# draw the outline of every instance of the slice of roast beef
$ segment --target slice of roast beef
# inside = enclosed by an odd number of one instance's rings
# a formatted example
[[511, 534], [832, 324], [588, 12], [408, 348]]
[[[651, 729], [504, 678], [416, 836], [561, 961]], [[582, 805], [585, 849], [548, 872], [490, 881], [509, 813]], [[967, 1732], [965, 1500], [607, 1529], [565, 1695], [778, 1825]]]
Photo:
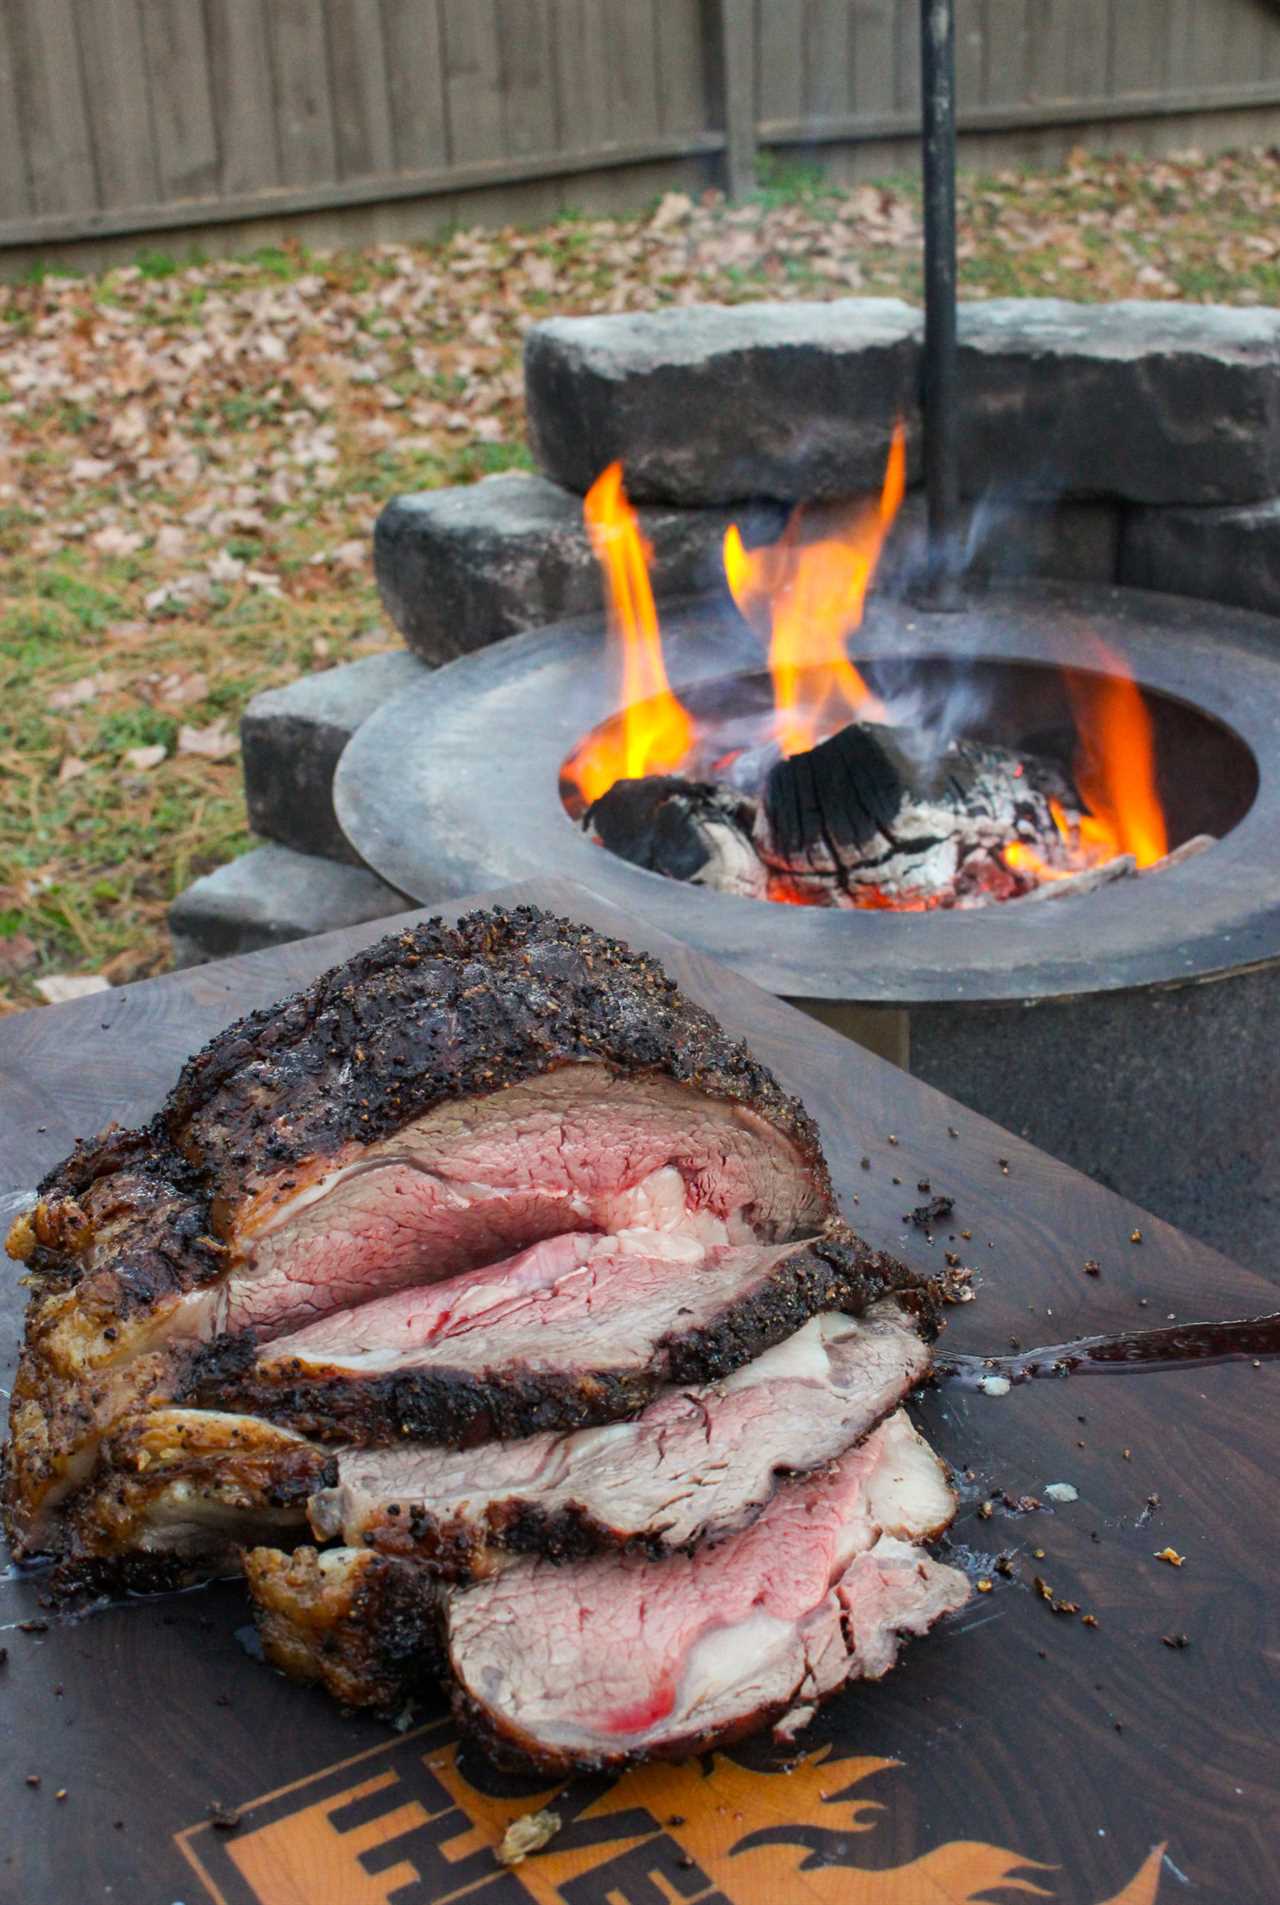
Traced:
[[272, 1344], [264, 1357], [249, 1361], [241, 1338], [222, 1339], [196, 1358], [190, 1398], [207, 1406], [235, 1406], [323, 1441], [378, 1447], [414, 1441], [463, 1446], [616, 1420], [643, 1408], [665, 1383], [704, 1382], [730, 1373], [825, 1309], [857, 1313], [899, 1287], [911, 1292], [915, 1278], [834, 1223], [823, 1236], [802, 1244], [721, 1246], [704, 1253], [677, 1249], [671, 1237], [636, 1231], [627, 1239], [556, 1238], [479, 1279], [391, 1296]]
[[928, 1372], [930, 1352], [896, 1304], [887, 1302], [860, 1320], [827, 1311], [720, 1383], [666, 1391], [633, 1421], [567, 1434], [545, 1434], [457, 1453], [418, 1445], [345, 1451], [336, 1459], [337, 1485], [316, 1491], [308, 1511], [315, 1536], [418, 1558], [449, 1579], [466, 1580], [492, 1571], [518, 1552], [563, 1558], [610, 1548], [640, 1547], [652, 1557], [734, 1532], [755, 1518], [787, 1477], [820, 1468], [872, 1430]]
[[901, 1635], [923, 1633], [940, 1615], [964, 1604], [969, 1592], [964, 1575], [931, 1559], [918, 1543], [945, 1527], [955, 1507], [942, 1465], [900, 1412], [837, 1464], [780, 1492], [746, 1532], [662, 1562], [609, 1556], [557, 1566], [542, 1559], [522, 1561], [481, 1582], [449, 1591], [442, 1602], [457, 1711], [496, 1755], [545, 1771], [614, 1767], [640, 1758], [688, 1756], [773, 1723], [789, 1736], [826, 1699], [853, 1678], [880, 1678], [895, 1661]]
[[435, 921], [382, 941], [284, 1003], [241, 1020], [188, 1063], [171, 1098], [143, 1132], [110, 1131], [78, 1149], [43, 1183], [37, 1208], [14, 1224], [8, 1243], [33, 1280], [25, 1347], [14, 1395], [4, 1511], [18, 1553], [58, 1547], [57, 1505], [92, 1473], [102, 1432], [132, 1409], [172, 1400], [186, 1345], [252, 1322], [261, 1340], [396, 1289], [498, 1261], [547, 1236], [652, 1225], [656, 1197], [660, 1225], [730, 1242], [782, 1243], [821, 1228], [834, 1207], [814, 1124], [749, 1053], [681, 995], [655, 962], [583, 928], [527, 908], [474, 914], [454, 928]]

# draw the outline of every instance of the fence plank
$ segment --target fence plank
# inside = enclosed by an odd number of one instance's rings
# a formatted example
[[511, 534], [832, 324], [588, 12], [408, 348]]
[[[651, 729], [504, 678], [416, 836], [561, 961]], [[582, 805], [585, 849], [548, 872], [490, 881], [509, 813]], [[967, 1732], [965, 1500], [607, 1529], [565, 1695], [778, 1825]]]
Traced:
[[270, 39], [265, 11], [259, 4], [245, 5], [243, 0], [205, 0], [212, 94], [220, 151], [220, 193], [227, 198], [275, 188], [282, 178], [277, 142]]
[[493, 0], [443, 0], [442, 14], [445, 82], [448, 115], [450, 160], [455, 164], [494, 156], [504, 152], [499, 56]]
[[444, 53], [439, 0], [382, 0], [383, 30], [395, 169], [406, 173], [448, 163], [448, 135], [444, 77]]
[[984, 0], [983, 36], [984, 40], [983, 97], [987, 105], [1021, 102], [1027, 98], [1030, 83], [1029, 54], [1031, 35], [1028, 0]]
[[604, 10], [610, 33], [609, 95], [614, 137], [623, 142], [630, 142], [653, 136], [661, 124], [658, 103], [657, 38], [654, 0], [597, 0]]
[[956, 0], [955, 13], [956, 71], [956, 93], [957, 113], [962, 116], [965, 110], [985, 105], [985, 14], [982, 0]]
[[157, 167], [153, 138], [151, 89], [149, 85], [138, 0], [95, 0], [95, 5], [80, 10], [77, 23], [84, 68], [94, 82], [85, 89], [98, 190], [102, 204], [120, 207], [150, 205], [168, 196]]
[[209, 58], [202, 7], [189, 5], [175, 6], [168, 0], [143, 0], [141, 16], [148, 82], [150, 87], [157, 166], [165, 198], [198, 198], [214, 195], [219, 185], [219, 159], [210, 83]]
[[855, 111], [879, 112], [890, 108], [896, 101], [896, 72], [897, 46], [896, 13], [913, 8], [918, 13], [918, 0], [908, 0], [905, 8], [896, 7], [893, 0], [854, 0], [852, 11], [852, 69], [851, 104]]
[[805, 62], [804, 55], [806, 0], [757, 0], [758, 14], [757, 24], [758, 66], [757, 89], [759, 120], [766, 122], [798, 123], [805, 118]]
[[[1166, 0], [1113, 0], [1109, 90], [1116, 96], [1158, 94], [1166, 84], [1168, 43]], [[1218, 22], [1219, 32], [1225, 23], [1220, 9]]]
[[899, 111], [914, 114], [920, 112], [921, 90], [921, 26], [918, 0], [907, 0], [906, 4], [899, 6], [896, 27], [896, 76], [894, 102]]
[[557, 84], [551, 37], [551, 18], [548, 0], [496, 0], [506, 149], [513, 154], [549, 153], [558, 146]]
[[390, 173], [394, 167], [394, 151], [380, 0], [331, 0], [325, 9], [333, 126], [338, 176], [343, 179]]
[[612, 139], [609, 95], [610, 29], [598, 0], [553, 0], [553, 21], [562, 149], [575, 153], [600, 149]]
[[337, 158], [332, 115], [324, 18], [319, 0], [269, 0], [268, 14], [271, 30], [272, 60], [281, 176], [285, 183], [302, 185], [337, 178]]
[[31, 204], [36, 214], [95, 207], [99, 202], [78, 42], [70, 0], [39, 0], [39, 4], [9, 11], [13, 27], [12, 47], [26, 151]]
[[724, 115], [726, 139], [725, 185], [731, 199], [744, 200], [756, 187], [755, 40], [751, 0], [722, 0]]
[[9, 12], [0, 6], [0, 223], [25, 217], [32, 208], [19, 107], [20, 87], [17, 52], [13, 42], [13, 21]]
[[810, 0], [807, 12], [805, 51], [805, 103], [808, 116], [818, 121], [848, 112], [852, 105], [850, 64], [850, 21], [847, 0]]
[[[658, 47], [658, 68], [661, 78], [659, 107], [661, 128], [666, 132], [694, 131], [711, 122], [704, 14], [703, 0], [662, 0], [657, 11]], [[737, 30], [749, 36], [754, 67], [754, 0], [748, 0], [737, 8], [743, 17]], [[751, 129], [754, 137], [755, 108], [754, 83], [751, 104]], [[721, 0], [727, 14], [731, 0]]]
[[1031, 44], [1029, 98], [1047, 101], [1077, 100], [1106, 97], [1109, 65], [1110, 0], [1045, 0], [1038, 13]]

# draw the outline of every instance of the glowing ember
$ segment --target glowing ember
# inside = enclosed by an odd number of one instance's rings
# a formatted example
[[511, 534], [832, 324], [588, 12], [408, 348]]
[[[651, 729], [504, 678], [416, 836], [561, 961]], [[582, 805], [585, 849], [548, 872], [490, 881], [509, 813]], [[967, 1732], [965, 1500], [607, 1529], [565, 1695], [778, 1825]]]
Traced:
[[588, 801], [597, 799], [620, 779], [672, 772], [685, 762], [695, 737], [692, 718], [671, 691], [664, 662], [658, 618], [648, 574], [649, 551], [624, 491], [621, 464], [610, 464], [585, 497], [584, 514], [593, 549], [605, 572], [610, 629], [622, 644], [622, 715], [620, 721], [595, 735], [573, 761], [570, 774]]
[[733, 598], [744, 618], [769, 634], [769, 666], [774, 685], [777, 739], [786, 757], [805, 752], [852, 719], [884, 720], [884, 708], [847, 656], [846, 641], [861, 623], [866, 594], [905, 490], [905, 439], [900, 423], [893, 436], [879, 502], [862, 501], [833, 510], [801, 505], [791, 515], [781, 537], [772, 545], [748, 551], [735, 524], [726, 533], [723, 552], [725, 573]]

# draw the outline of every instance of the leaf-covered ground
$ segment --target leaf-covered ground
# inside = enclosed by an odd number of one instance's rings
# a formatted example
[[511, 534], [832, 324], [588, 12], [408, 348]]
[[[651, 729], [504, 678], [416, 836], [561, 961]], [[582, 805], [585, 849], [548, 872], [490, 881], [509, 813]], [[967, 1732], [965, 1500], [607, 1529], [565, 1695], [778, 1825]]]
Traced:
[[[525, 465], [518, 352], [526, 325], [549, 312], [615, 311], [685, 301], [920, 292], [918, 191], [905, 180], [830, 192], [812, 174], [779, 172], [749, 207], [671, 196], [634, 221], [565, 217], [540, 230], [459, 231], [446, 242], [320, 257], [292, 247], [231, 262], [181, 264], [156, 252], [93, 279], [50, 275], [0, 291], [0, 1010], [37, 1003], [69, 975], [99, 975], [116, 984], [165, 966], [165, 906], [188, 881], [248, 846], [235, 741], [239, 711], [258, 689], [395, 643], [371, 582], [368, 539], [377, 510], [390, 495]], [[1280, 295], [1280, 154], [1268, 152], [1144, 162], [1077, 155], [1060, 173], [1007, 173], [961, 180], [962, 293], [1274, 303]]]

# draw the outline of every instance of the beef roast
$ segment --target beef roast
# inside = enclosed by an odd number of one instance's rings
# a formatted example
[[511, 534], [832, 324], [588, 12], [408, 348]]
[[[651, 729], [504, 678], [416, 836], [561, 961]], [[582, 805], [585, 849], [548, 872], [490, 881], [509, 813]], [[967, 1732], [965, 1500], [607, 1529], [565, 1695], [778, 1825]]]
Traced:
[[355, 1704], [389, 1705], [447, 1671], [462, 1714], [496, 1751], [553, 1769], [691, 1750], [773, 1719], [791, 1727], [848, 1678], [884, 1671], [898, 1642], [964, 1597], [962, 1580], [914, 1545], [948, 1520], [952, 1502], [939, 1464], [895, 1409], [929, 1367], [925, 1338], [944, 1290], [862, 1243], [839, 1221], [814, 1125], [749, 1053], [679, 994], [657, 965], [583, 928], [523, 908], [400, 933], [211, 1042], [145, 1130], [104, 1132], [53, 1172], [8, 1239], [33, 1288], [12, 1404], [3, 1511], [17, 1554], [55, 1553], [66, 1577], [153, 1582], [242, 1560], [270, 1657]]
[[544, 1434], [459, 1453], [415, 1445], [345, 1451], [336, 1459], [337, 1484], [317, 1490], [309, 1506], [315, 1536], [420, 1559], [452, 1579], [490, 1573], [515, 1551], [572, 1557], [608, 1548], [638, 1547], [652, 1557], [735, 1531], [758, 1515], [785, 1477], [821, 1467], [871, 1431], [927, 1373], [929, 1350], [897, 1305], [887, 1302], [860, 1320], [829, 1311], [719, 1383], [668, 1390], [634, 1420], [568, 1434]]
[[137, 1408], [173, 1400], [188, 1379], [188, 1346], [252, 1324], [258, 1341], [395, 1289], [497, 1261], [546, 1236], [651, 1223], [735, 1242], [782, 1243], [819, 1230], [834, 1214], [829, 1179], [813, 1123], [746, 1050], [678, 992], [658, 964], [584, 928], [526, 908], [471, 915], [455, 928], [434, 921], [379, 943], [284, 1002], [233, 1025], [188, 1063], [167, 1103], [145, 1131], [111, 1131], [78, 1149], [43, 1182], [37, 1207], [13, 1226], [8, 1249], [24, 1261], [35, 1286], [11, 1413], [12, 1438], [5, 1490], [7, 1522], [19, 1554], [59, 1547], [58, 1505], [94, 1472], [102, 1432]]

